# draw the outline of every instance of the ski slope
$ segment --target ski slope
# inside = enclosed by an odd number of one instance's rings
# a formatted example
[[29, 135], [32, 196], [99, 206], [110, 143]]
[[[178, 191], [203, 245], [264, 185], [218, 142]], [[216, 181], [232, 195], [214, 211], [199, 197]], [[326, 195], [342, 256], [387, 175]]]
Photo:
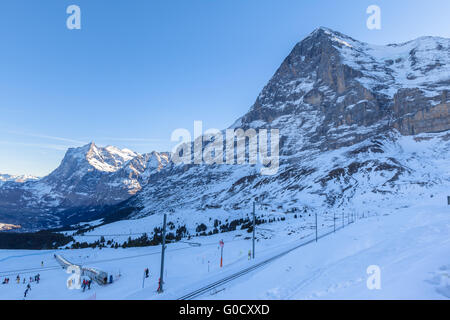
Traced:
[[[370, 218], [352, 225], [338, 233], [311, 245], [300, 248], [272, 263], [259, 272], [249, 275], [218, 293], [215, 299], [450, 299], [450, 207], [436, 207], [427, 203], [414, 208], [399, 209], [397, 214]], [[378, 265], [381, 269], [381, 290], [369, 290], [366, 284], [368, 276], [366, 271], [369, 265]]]
[[[393, 207], [393, 211], [356, 219], [354, 223], [346, 226], [335, 233], [292, 251], [277, 259], [196, 297], [198, 299], [450, 299], [450, 207], [446, 203], [445, 189], [435, 189], [433, 197], [427, 195], [413, 206], [398, 208]], [[10, 284], [0, 286], [0, 299], [22, 299], [26, 285], [14, 283], [17, 274], [28, 277], [40, 273], [42, 281], [38, 284], [32, 283], [27, 299], [176, 299], [283, 252], [314, 237], [314, 230], [310, 228], [294, 233], [285, 230], [295, 230], [295, 220], [288, 225], [282, 222], [264, 225], [257, 231], [256, 259], [250, 262], [247, 255], [251, 245], [250, 234], [242, 230], [206, 237], [198, 237], [190, 240], [203, 244], [197, 248], [185, 243], [168, 244], [166, 252], [165, 290], [163, 294], [156, 294], [160, 263], [160, 247], [116, 249], [93, 249], [44, 251], [0, 250], [0, 280], [9, 274]], [[74, 263], [100, 268], [114, 275], [115, 283], [102, 287], [94, 284], [90, 291], [70, 290], [65, 286], [68, 275], [59, 267], [52, 256], [56, 251]], [[367, 277], [366, 268], [371, 265], [378, 265], [381, 270], [381, 290], [369, 290], [366, 285]], [[219, 267], [220, 252], [218, 243], [221, 238], [225, 241], [223, 269]], [[144, 267], [150, 268], [150, 278], [146, 279], [142, 290]], [[331, 228], [319, 230], [319, 236]]]

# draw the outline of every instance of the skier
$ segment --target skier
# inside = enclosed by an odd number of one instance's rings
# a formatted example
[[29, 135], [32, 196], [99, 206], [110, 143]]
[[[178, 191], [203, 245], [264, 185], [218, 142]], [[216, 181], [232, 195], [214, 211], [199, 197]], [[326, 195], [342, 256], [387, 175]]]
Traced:
[[251, 260], [251, 250], [249, 250], [248, 253], [248, 260]]
[[87, 279], [87, 283], [88, 289], [89, 291], [91, 286], [92, 281], [90, 278], [88, 281]]
[[148, 278], [149, 276], [149, 270], [147, 267], [144, 272], [145, 272], [145, 278]]
[[28, 292], [28, 288], [27, 288], [24, 293], [24, 299], [26, 297]]
[[26, 282], [25, 276], [23, 279], [23, 284], [27, 283]]
[[44, 263], [45, 262], [41, 261], [41, 267], [44, 267]]
[[30, 284], [27, 284], [27, 288], [26, 286], [27, 290], [29, 290], [31, 291], [31, 287]]
[[20, 283], [20, 277], [21, 276], [17, 275], [16, 280], [19, 285]]

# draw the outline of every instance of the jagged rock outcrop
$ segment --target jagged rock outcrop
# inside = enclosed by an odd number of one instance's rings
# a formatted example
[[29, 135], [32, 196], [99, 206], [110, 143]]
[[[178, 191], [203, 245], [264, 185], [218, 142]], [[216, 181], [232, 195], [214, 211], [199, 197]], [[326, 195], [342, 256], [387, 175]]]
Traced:
[[[449, 105], [450, 69], [450, 39], [434, 37], [423, 37], [406, 43], [377, 46], [364, 43], [327, 28], [318, 28], [296, 45], [264, 88], [249, 111], [229, 128], [280, 129], [280, 166], [275, 174], [266, 177], [260, 174], [260, 165], [221, 165], [173, 164], [167, 154], [137, 155], [126, 150], [100, 149], [92, 145], [85, 146], [81, 153], [70, 149], [60, 167], [52, 174], [36, 182], [27, 182], [22, 186], [6, 183], [0, 189], [0, 218], [4, 219], [6, 211], [10, 222], [16, 224], [17, 215], [25, 211], [37, 212], [29, 223], [34, 226], [41, 221], [51, 221], [55, 225], [67, 224], [68, 213], [58, 214], [60, 208], [68, 209], [78, 205], [92, 207], [90, 214], [77, 212], [77, 219], [106, 215], [136, 218], [157, 213], [190, 210], [197, 212], [217, 208], [231, 213], [247, 210], [256, 198], [274, 210], [290, 211], [305, 207], [316, 209], [321, 208], [326, 212], [342, 208], [351, 208], [353, 199], [370, 199], [370, 195], [389, 194], [405, 195], [405, 185], [413, 184], [425, 188], [430, 184], [449, 184], [448, 172], [437, 167], [446, 161], [450, 149], [447, 131], [450, 127]], [[404, 151], [414, 140], [407, 136], [422, 134], [417, 141], [434, 141], [433, 158], [426, 154]], [[418, 169], [426, 157], [427, 172], [423, 173]], [[104, 208], [105, 203], [113, 206]], [[438, 165], [432, 159], [439, 159]]]
[[[424, 186], [442, 179], [437, 176], [429, 181], [423, 180], [420, 172], [413, 172], [407, 163], [420, 160], [401, 155], [400, 134], [412, 135], [450, 130], [447, 92], [450, 82], [450, 40], [436, 37], [424, 37], [406, 43], [383, 46], [372, 46], [326, 28], [319, 28], [295, 46], [257, 98], [250, 110], [233, 124], [230, 128], [276, 128], [280, 130], [280, 169], [272, 176], [260, 176], [257, 166], [215, 165], [169, 165], [152, 177], [153, 183], [149, 184], [139, 193], [116, 208], [136, 208], [129, 217], [140, 217], [164, 210], [170, 212], [187, 209], [202, 211], [211, 208], [220, 208], [230, 212], [238, 212], [251, 207], [250, 203], [255, 199], [266, 202], [275, 209], [294, 210], [302, 206], [334, 208], [348, 204], [354, 196], [383, 189], [399, 193], [397, 184], [403, 175]], [[442, 152], [448, 152], [448, 143], [443, 141]], [[446, 141], [446, 135], [436, 138]], [[399, 153], [397, 161], [395, 152]]]

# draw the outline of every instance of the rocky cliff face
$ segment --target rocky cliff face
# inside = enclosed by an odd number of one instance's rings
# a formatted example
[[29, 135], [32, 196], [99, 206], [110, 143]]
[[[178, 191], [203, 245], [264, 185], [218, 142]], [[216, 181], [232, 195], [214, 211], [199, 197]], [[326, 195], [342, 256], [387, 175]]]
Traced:
[[[402, 134], [411, 135], [424, 132], [438, 132], [450, 129], [447, 90], [450, 86], [450, 39], [426, 37], [398, 45], [372, 46], [326, 28], [319, 28], [295, 47], [260, 94], [250, 111], [235, 126], [250, 127], [259, 121], [272, 126], [280, 126], [279, 119], [287, 115], [298, 117], [304, 117], [302, 125], [312, 123], [308, 136], [310, 141], [323, 141], [321, 148], [326, 149], [349, 145], [391, 128], [397, 128]], [[313, 130], [312, 122], [317, 125]]]
[[[419, 138], [443, 143], [438, 150], [445, 155], [449, 153], [448, 136], [445, 132], [450, 129], [448, 90], [450, 86], [450, 39], [425, 37], [402, 44], [375, 46], [367, 44], [326, 28], [319, 28], [295, 46], [257, 98], [250, 110], [233, 124], [231, 128], [280, 129], [280, 167], [277, 174], [270, 176], [260, 176], [257, 166], [219, 165], [170, 165], [152, 176], [153, 183], [147, 185], [143, 190], [116, 209], [134, 208], [131, 217], [141, 217], [162, 211], [175, 212], [190, 209], [201, 211], [219, 208], [231, 213], [249, 209], [254, 199], [267, 203], [271, 210], [294, 211], [304, 207], [330, 211], [340, 208], [351, 208], [352, 199], [363, 198], [367, 195], [384, 192], [406, 197], [407, 191], [401, 186], [408, 183], [423, 185], [449, 182], [448, 173], [441, 176], [442, 170], [427, 160], [426, 174], [420, 171], [420, 158], [414, 153], [405, 152], [402, 144], [409, 140], [400, 136], [437, 133]], [[411, 163], [417, 164], [417, 170], [411, 169]], [[442, 160], [442, 154], [434, 156]]]

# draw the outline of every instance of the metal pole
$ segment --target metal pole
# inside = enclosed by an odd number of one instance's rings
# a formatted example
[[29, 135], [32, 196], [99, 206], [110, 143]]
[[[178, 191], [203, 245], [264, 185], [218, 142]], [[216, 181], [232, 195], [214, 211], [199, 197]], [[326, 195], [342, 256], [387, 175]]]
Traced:
[[335, 211], [333, 214], [334, 228], [334, 233], [336, 230], [336, 222]]
[[315, 213], [315, 229], [316, 241], [316, 243], [318, 239], [318, 235], [317, 228], [318, 230], [317, 219], [317, 213]]
[[255, 259], [255, 234], [256, 224], [255, 207], [255, 202], [253, 202], [253, 232], [252, 249], [252, 258]]
[[160, 280], [160, 284], [159, 288], [158, 293], [162, 293], [163, 291], [163, 286], [164, 282], [163, 281], [164, 267], [164, 263], [165, 245], [166, 225], [167, 216], [165, 213], [164, 215], [163, 225], [162, 240], [162, 244], [161, 263]]

